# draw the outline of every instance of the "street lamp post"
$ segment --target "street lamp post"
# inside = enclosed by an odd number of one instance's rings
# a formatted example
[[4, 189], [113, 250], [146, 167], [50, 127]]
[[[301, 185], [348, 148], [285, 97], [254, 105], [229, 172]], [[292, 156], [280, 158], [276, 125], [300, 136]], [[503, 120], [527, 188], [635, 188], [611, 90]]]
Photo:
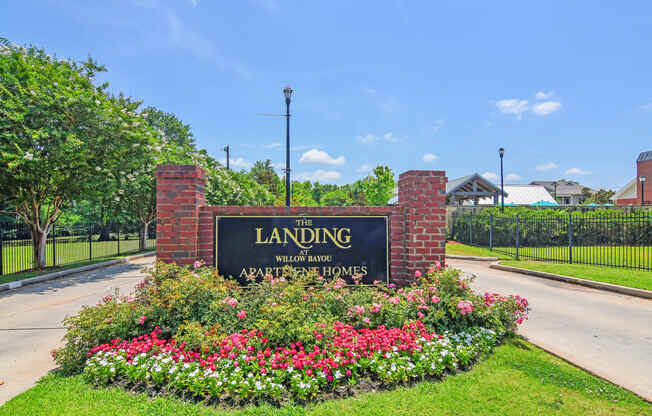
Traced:
[[645, 176], [641, 176], [640, 175], [639, 180], [641, 184], [641, 204], [642, 206], [645, 205], [645, 196], [644, 198], [645, 192], [645, 188], [644, 188], [647, 177]]
[[504, 190], [503, 169], [503, 164], [504, 148], [499, 148], [500, 163], [501, 175], [501, 212], [504, 212]]
[[226, 153], [226, 166], [227, 170], [230, 170], [230, 148], [228, 144], [227, 146], [223, 148], [223, 152], [224, 150]]
[[283, 90], [285, 98], [286, 108], [286, 167], [285, 171], [286, 173], [286, 206], [290, 208], [291, 202], [291, 191], [290, 168], [290, 107], [291, 97], [293, 92], [292, 88], [288, 84]]

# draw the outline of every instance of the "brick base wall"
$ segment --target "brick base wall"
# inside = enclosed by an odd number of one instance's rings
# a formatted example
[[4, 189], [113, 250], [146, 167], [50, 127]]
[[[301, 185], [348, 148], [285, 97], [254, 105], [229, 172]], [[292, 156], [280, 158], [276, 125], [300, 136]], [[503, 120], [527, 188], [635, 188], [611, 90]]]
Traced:
[[423, 270], [436, 261], [445, 262], [445, 191], [446, 177], [444, 171], [408, 171], [399, 176], [399, 206], [320, 207], [228, 206], [206, 206], [204, 200], [205, 174], [200, 168], [193, 166], [160, 165], [157, 169], [157, 258], [162, 261], [189, 264], [198, 259], [204, 260], [209, 265], [214, 265], [214, 219], [216, 215], [271, 216], [365, 216], [388, 216], [390, 226], [390, 281], [399, 285], [405, 285], [413, 281], [415, 270]]

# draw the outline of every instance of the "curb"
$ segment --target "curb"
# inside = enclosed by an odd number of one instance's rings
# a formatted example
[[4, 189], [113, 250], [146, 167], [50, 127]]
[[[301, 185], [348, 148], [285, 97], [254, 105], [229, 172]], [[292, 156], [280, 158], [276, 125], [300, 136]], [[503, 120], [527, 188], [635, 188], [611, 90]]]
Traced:
[[24, 279], [17, 281], [0, 284], [0, 292], [16, 289], [28, 285], [38, 283], [55, 279], [72, 274], [98, 269], [114, 265], [128, 262], [140, 258], [152, 256], [155, 256], [155, 251], [145, 252], [147, 253], [138, 254], [117, 259], [92, 264], [51, 273]]
[[488, 257], [474, 256], [454, 255], [446, 254], [445, 257], [447, 258], [464, 260], [483, 261], [496, 261], [499, 259], [496, 257]]
[[577, 278], [568, 276], [549, 273], [498, 264], [493, 264], [488, 267], [494, 269], [523, 274], [541, 278], [560, 281], [606, 291], [632, 296], [648, 299], [652, 299], [652, 291], [641, 289], [633, 288], [607, 283]]

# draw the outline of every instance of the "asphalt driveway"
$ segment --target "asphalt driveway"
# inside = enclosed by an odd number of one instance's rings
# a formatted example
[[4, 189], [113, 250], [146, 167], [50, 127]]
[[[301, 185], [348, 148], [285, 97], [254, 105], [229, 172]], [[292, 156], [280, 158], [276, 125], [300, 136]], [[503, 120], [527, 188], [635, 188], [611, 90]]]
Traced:
[[39, 379], [55, 366], [50, 354], [51, 350], [61, 345], [61, 339], [65, 332], [61, 324], [66, 315], [72, 315], [79, 311], [83, 305], [93, 305], [105, 295], [113, 294], [116, 288], [126, 295], [143, 277], [142, 268], [153, 264], [155, 257], [145, 257], [126, 263], [86, 272], [71, 275], [57, 279], [0, 293], [0, 382], [5, 382], [0, 387], [0, 405], [29, 388]]
[[596, 374], [636, 393], [652, 401], [652, 301], [514, 273], [491, 269], [488, 262], [469, 261], [449, 259], [448, 263], [454, 267], [477, 276], [471, 287], [477, 292], [494, 291], [506, 294], [519, 294], [528, 298], [532, 307], [529, 320], [520, 327], [518, 332], [534, 343]]

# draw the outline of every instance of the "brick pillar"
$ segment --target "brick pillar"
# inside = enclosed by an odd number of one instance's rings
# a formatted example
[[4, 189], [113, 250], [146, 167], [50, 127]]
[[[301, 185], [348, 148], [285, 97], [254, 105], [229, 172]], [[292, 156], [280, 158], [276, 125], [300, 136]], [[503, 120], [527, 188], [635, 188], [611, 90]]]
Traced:
[[405, 250], [406, 254], [405, 277], [409, 280], [414, 279], [414, 273], [417, 269], [423, 272], [436, 261], [445, 262], [445, 217], [446, 213], [445, 204], [445, 188], [447, 179], [444, 171], [424, 171], [412, 170], [400, 174], [398, 187], [399, 195], [399, 206], [403, 208], [405, 225]]
[[181, 264], [191, 264], [197, 259], [199, 246], [198, 236], [199, 218], [199, 208], [205, 204], [205, 194], [206, 174], [200, 167], [192, 165], [158, 165], [155, 174], [156, 180], [157, 226], [157, 261], [174, 262]]

